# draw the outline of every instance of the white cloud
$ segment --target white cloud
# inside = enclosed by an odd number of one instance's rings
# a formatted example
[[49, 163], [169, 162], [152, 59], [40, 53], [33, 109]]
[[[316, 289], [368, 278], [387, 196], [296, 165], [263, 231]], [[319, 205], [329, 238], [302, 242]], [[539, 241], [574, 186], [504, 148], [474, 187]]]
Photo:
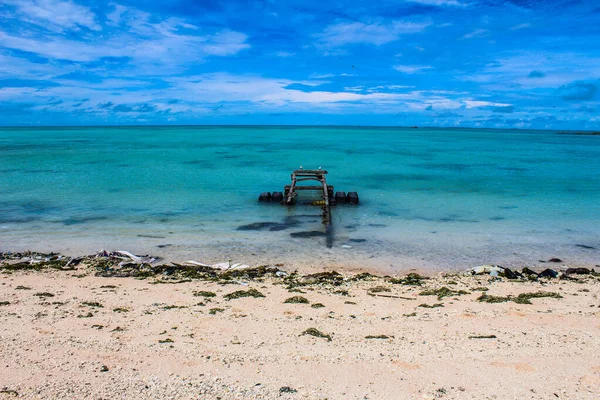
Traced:
[[440, 6], [440, 7], [445, 6], [464, 7], [468, 6], [468, 4], [460, 2], [456, 0], [404, 0], [407, 2], [418, 3], [427, 5]]
[[427, 22], [416, 22], [394, 21], [389, 23], [375, 22], [370, 23], [352, 22], [340, 23], [328, 26], [323, 33], [316, 36], [323, 45], [335, 47], [351, 44], [371, 44], [379, 46], [397, 40], [404, 34], [414, 34], [422, 31], [431, 24]]
[[521, 23], [523, 24], [516, 25], [511, 27], [510, 30], [512, 31], [519, 30], [531, 27], [532, 25], [529, 23]]
[[420, 73], [426, 70], [433, 69], [433, 67], [432, 66], [422, 65], [398, 65], [393, 67], [396, 70], [403, 73], [408, 74], [413, 74]]
[[470, 108], [491, 107], [510, 107], [511, 105], [512, 104], [500, 103], [484, 101], [464, 100], [463, 103], [465, 104], [466, 108]]
[[49, 28], [54, 28], [60, 30], [68, 29], [75, 30], [84, 27], [98, 31], [102, 29], [96, 21], [95, 14], [87, 7], [76, 4], [72, 1], [56, 0], [3, 0], [4, 3], [15, 7], [17, 11], [24, 20], [28, 22], [37, 24]]
[[80, 62], [88, 62], [104, 57], [131, 57], [135, 62], [150, 63], [157, 65], [181, 65], [191, 61], [198, 62], [207, 56], [230, 56], [250, 47], [246, 42], [247, 38], [245, 34], [229, 30], [223, 30], [203, 35], [199, 33], [197, 27], [177, 18], [172, 18], [152, 23], [149, 14], [138, 10], [115, 5], [115, 9], [109, 16], [108, 22], [114, 25], [113, 32], [88, 38], [84, 41], [58, 34], [38, 35], [35, 39], [25, 31], [13, 35], [0, 31], [0, 46], [34, 53], [50, 59], [62, 59]]
[[477, 29], [465, 35], [461, 38], [464, 39], [469, 39], [483, 36], [487, 33], [490, 32], [486, 29]]

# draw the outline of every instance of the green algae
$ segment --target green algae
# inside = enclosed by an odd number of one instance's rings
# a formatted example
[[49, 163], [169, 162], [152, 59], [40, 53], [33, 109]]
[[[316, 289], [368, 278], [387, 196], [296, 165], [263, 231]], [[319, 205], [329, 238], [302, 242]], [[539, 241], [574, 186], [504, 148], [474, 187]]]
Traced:
[[201, 291], [195, 291], [191, 294], [196, 297], [202, 297], [207, 298], [216, 297], [216, 293], [213, 292], [200, 290]]
[[402, 278], [389, 278], [388, 281], [393, 284], [407, 285], [412, 286], [421, 286], [424, 280], [429, 279], [426, 277], [424, 277], [416, 273], [409, 273], [409, 274]]
[[419, 293], [419, 295], [424, 296], [431, 296], [435, 295], [439, 301], [445, 297], [465, 295], [470, 293], [463, 290], [456, 291], [444, 286], [444, 287], [432, 289], [425, 290]]
[[262, 293], [257, 290], [253, 288], [250, 289], [246, 291], [242, 290], [233, 292], [228, 294], [224, 296], [225, 299], [229, 301], [230, 300], [242, 298], [247, 297], [259, 298], [263, 298], [265, 297]]
[[329, 341], [333, 341], [330, 335], [322, 332], [315, 328], [308, 328], [308, 329], [304, 331], [301, 335], [308, 335], [320, 338], [325, 338]]
[[284, 303], [297, 304], [309, 304], [309, 300], [304, 297], [300, 296], [294, 296], [285, 300]]

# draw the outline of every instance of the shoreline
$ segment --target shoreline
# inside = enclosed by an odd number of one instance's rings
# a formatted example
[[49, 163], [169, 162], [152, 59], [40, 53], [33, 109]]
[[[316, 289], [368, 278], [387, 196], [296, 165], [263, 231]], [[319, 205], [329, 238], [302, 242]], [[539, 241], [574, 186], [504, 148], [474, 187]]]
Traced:
[[[413, 273], [396, 278], [359, 274], [338, 274], [332, 271], [306, 275], [285, 272], [277, 266], [224, 271], [186, 266], [181, 271], [134, 277], [131, 262], [112, 270], [103, 263], [92, 267], [83, 261], [77, 265], [48, 265], [27, 269], [0, 270], [0, 338], [0, 359], [11, 372], [0, 383], [6, 396], [17, 393], [20, 398], [158, 398], [285, 399], [479, 399], [491, 396], [497, 399], [531, 398], [596, 399], [600, 393], [600, 369], [595, 350], [599, 347], [600, 281], [598, 274], [568, 274], [559, 278], [529, 276], [517, 279], [485, 275], [441, 274], [425, 278]], [[98, 259], [105, 262], [114, 255]]]

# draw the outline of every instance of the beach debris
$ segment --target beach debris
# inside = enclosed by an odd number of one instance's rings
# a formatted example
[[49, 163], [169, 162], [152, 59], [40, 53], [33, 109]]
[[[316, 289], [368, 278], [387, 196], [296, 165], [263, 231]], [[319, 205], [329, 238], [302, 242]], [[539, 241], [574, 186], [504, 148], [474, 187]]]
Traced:
[[326, 306], [321, 303], [315, 303], [311, 305], [311, 308], [317, 309], [319, 308], [323, 308]]
[[306, 335], [308, 335], [320, 338], [325, 338], [329, 341], [332, 341], [332, 337], [328, 334], [326, 334], [322, 332], [315, 328], [309, 328], [302, 332], [301, 336]]
[[0, 394], [6, 394], [11, 395], [15, 397], [19, 397], [19, 393], [15, 390], [9, 389], [5, 387], [4, 388], [0, 390]]
[[364, 337], [366, 338], [364, 339], [389, 339], [394, 338], [394, 336], [382, 335], [369, 335]]
[[109, 368], [105, 365], [104, 365], [100, 368], [100, 372], [108, 372], [109, 370]]
[[468, 337], [470, 338], [468, 339], [495, 339], [498, 337], [495, 335], [473, 335]]
[[201, 290], [199, 291], [193, 291], [193, 296], [198, 297], [203, 297], [207, 298], [214, 297], [217, 295], [215, 293], [210, 291], [205, 291]]
[[546, 269], [539, 274], [539, 277], [553, 278], [557, 278], [560, 276], [559, 272], [556, 271], [548, 268], [549, 269]]
[[209, 315], [216, 315], [218, 313], [223, 312], [226, 310], [222, 308], [211, 308], [209, 311]]
[[367, 294], [368, 294], [372, 296], [376, 293], [387, 292], [391, 292], [391, 289], [385, 286], [377, 286], [367, 289]]
[[433, 289], [428, 289], [423, 291], [418, 294], [424, 296], [431, 296], [436, 295], [438, 300], [442, 300], [444, 297], [457, 296], [468, 294], [470, 294], [469, 292], [462, 290], [455, 291], [445, 286]]
[[424, 277], [416, 273], [409, 273], [409, 274], [402, 278], [389, 278], [389, 282], [393, 284], [397, 284], [413, 286], [421, 286], [423, 281], [429, 278], [425, 277]]
[[517, 296], [495, 296], [486, 294], [482, 294], [477, 300], [481, 302], [492, 303], [499, 303], [512, 301], [518, 304], [532, 304], [530, 300], [534, 298], [543, 298], [545, 297], [559, 299], [563, 298], [560, 294], [553, 292], [546, 292], [541, 291], [537, 292], [522, 293]]
[[418, 307], [427, 308], [432, 308], [430, 309], [444, 307], [443, 303], [436, 303], [432, 305], [429, 305], [425, 303], [423, 303], [418, 306]]
[[284, 386], [279, 389], [279, 393], [297, 393], [297, 390], [292, 388], [288, 386]]
[[5, 306], [10, 305], [10, 302], [8, 301], [0, 301], [0, 306]]
[[297, 304], [309, 304], [309, 300], [304, 297], [300, 296], [294, 296], [285, 300], [284, 303]]
[[223, 295], [224, 299], [229, 300], [242, 298], [246, 297], [261, 298], [265, 297], [262, 293], [257, 290], [253, 288], [250, 289], [246, 291], [242, 290], [241, 290], [230, 293], [224, 296]]
[[587, 275], [592, 273], [592, 270], [585, 268], [580, 267], [578, 268], [568, 268], [565, 272], [565, 274], [570, 275]]
[[97, 302], [93, 302], [85, 301], [81, 303], [81, 304], [85, 306], [98, 308], [102, 308], [104, 307], [101, 303]]

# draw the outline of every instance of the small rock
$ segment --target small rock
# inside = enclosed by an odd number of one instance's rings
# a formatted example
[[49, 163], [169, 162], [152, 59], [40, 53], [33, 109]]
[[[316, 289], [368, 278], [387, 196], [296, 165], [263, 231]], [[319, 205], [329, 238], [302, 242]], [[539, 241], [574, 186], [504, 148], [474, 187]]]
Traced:
[[557, 278], [559, 274], [558, 273], [557, 271], [550, 269], [546, 269], [540, 273], [539, 276], [542, 277], [553, 278]]
[[548, 260], [548, 262], [557, 263], [564, 262], [561, 259], [557, 258], [552, 258]]
[[104, 365], [100, 368], [100, 372], [105, 372], [109, 371], [108, 367], [105, 365]]

